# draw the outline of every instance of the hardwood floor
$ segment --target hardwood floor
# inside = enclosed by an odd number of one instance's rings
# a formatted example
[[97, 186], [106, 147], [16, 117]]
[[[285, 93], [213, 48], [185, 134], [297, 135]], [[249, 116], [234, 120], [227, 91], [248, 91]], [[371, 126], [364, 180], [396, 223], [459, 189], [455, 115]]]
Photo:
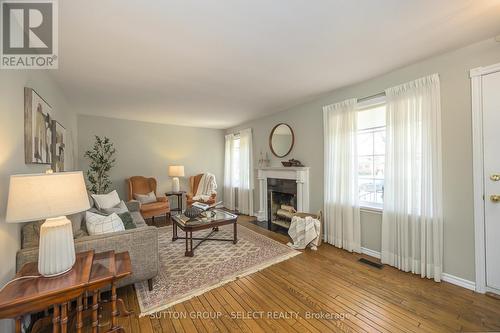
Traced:
[[[127, 332], [328, 332], [411, 332], [500, 331], [500, 300], [476, 293], [448, 283], [438, 283], [385, 266], [381, 270], [358, 262], [359, 258], [368, 256], [349, 253], [324, 243], [317, 251], [307, 250], [302, 254], [258, 272], [242, 278], [175, 306], [168, 310], [156, 315], [140, 318], [136, 315], [119, 319]], [[125, 299], [129, 308], [140, 313], [133, 286], [119, 289], [119, 296]], [[248, 222], [248, 218], [240, 218], [240, 224], [282, 242], [288, 241], [286, 236], [263, 229]]]

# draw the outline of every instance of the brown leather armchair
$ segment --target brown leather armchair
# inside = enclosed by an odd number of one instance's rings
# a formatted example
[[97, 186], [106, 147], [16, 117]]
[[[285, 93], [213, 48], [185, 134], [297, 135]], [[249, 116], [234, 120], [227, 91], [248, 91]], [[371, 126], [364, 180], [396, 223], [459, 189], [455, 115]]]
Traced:
[[141, 215], [145, 218], [151, 218], [154, 220], [154, 216], [166, 215], [170, 213], [170, 207], [169, 202], [167, 197], [163, 196], [158, 196], [156, 192], [157, 190], [157, 182], [155, 178], [148, 178], [140, 176], [134, 176], [127, 179], [128, 187], [128, 200], [134, 200], [134, 194], [147, 194], [153, 191], [157, 196], [157, 200], [158, 201], [146, 204], [141, 204], [140, 209]]
[[208, 201], [197, 200], [193, 200], [193, 198], [196, 194], [198, 187], [198, 186], [203, 175], [204, 174], [197, 174], [199, 175], [189, 177], [190, 187], [190, 192], [186, 194], [187, 206], [189, 207], [195, 202], [200, 202], [211, 205], [215, 203], [216, 201], [217, 195], [216, 193], [212, 194]]

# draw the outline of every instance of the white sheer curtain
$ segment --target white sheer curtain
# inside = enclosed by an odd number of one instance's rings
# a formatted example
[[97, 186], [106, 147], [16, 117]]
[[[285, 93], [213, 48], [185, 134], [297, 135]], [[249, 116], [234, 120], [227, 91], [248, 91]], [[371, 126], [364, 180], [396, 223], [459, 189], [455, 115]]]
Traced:
[[235, 138], [234, 134], [229, 134], [225, 136], [225, 154], [224, 177], [224, 183], [223, 187], [224, 199], [224, 206], [231, 210], [235, 210], [235, 197], [234, 193], [235, 185], [233, 180], [234, 176], [233, 174], [235, 169], [233, 164], [236, 163], [234, 155], [234, 142]]
[[246, 129], [239, 132], [240, 141], [239, 162], [239, 175], [238, 198], [238, 211], [243, 214], [250, 215], [254, 215], [253, 208], [253, 166], [252, 159], [253, 161], [252, 144], [252, 129]]
[[441, 135], [440, 89], [439, 76], [435, 74], [387, 90], [387, 119], [384, 210], [382, 228], [382, 262], [396, 267], [404, 271], [409, 271], [437, 281], [441, 280], [443, 244], [442, 188]]
[[356, 99], [351, 99], [340, 103], [324, 106], [324, 178], [325, 182], [324, 201], [325, 241], [346, 250], [357, 252], [361, 252], [360, 237], [360, 214], [358, 194], [357, 165], [357, 122]]

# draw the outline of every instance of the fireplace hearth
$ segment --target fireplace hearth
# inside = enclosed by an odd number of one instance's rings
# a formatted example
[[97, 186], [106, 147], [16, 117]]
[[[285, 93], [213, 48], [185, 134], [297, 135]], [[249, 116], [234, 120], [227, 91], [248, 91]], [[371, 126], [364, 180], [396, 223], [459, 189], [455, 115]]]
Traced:
[[[279, 225], [287, 229], [290, 224], [281, 222], [291, 220], [289, 211], [307, 212], [309, 211], [309, 167], [270, 167], [258, 169], [259, 193], [259, 209], [256, 215], [259, 222], [267, 224], [268, 228]], [[286, 230], [281, 227], [276, 230]], [[284, 208], [284, 211], [277, 211]]]

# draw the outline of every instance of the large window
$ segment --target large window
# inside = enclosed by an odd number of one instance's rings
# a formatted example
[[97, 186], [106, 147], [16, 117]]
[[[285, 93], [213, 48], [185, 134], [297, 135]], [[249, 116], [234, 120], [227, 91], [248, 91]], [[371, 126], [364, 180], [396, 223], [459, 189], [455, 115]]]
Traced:
[[240, 179], [240, 137], [236, 136], [234, 139], [233, 145], [233, 149], [232, 154], [233, 154], [232, 165], [232, 174], [233, 180], [232, 178], [232, 183], [235, 188], [239, 187]]
[[358, 174], [359, 198], [361, 207], [378, 208], [383, 208], [384, 188], [385, 152], [385, 103], [378, 101], [377, 102], [367, 103], [358, 111]]

